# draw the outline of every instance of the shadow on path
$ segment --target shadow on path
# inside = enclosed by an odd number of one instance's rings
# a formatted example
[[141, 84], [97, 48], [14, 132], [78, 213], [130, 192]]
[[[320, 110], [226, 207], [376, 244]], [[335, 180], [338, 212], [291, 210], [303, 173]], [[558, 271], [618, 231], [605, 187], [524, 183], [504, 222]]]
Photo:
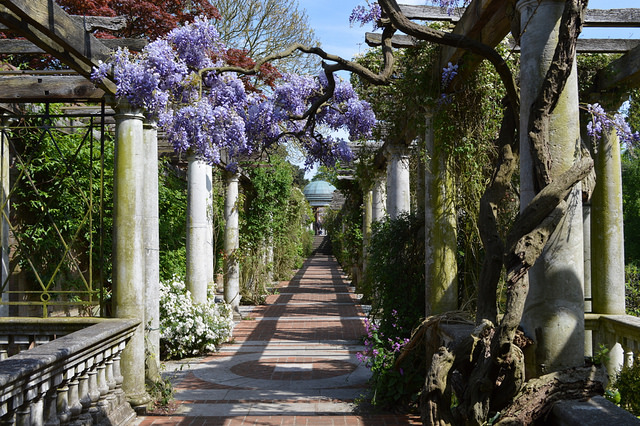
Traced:
[[357, 414], [356, 399], [365, 392], [370, 372], [356, 360], [356, 352], [363, 350], [359, 340], [365, 333], [362, 310], [348, 280], [331, 254], [328, 237], [316, 237], [314, 252], [292, 279], [278, 285], [276, 294], [270, 295], [264, 305], [254, 307], [234, 328], [234, 342], [224, 345], [218, 353], [189, 363], [173, 363], [168, 367], [178, 371], [175, 376], [177, 409], [171, 415], [141, 417], [137, 422], [141, 425], [348, 425], [395, 425], [420, 424], [419, 418], [413, 416], [378, 414]]

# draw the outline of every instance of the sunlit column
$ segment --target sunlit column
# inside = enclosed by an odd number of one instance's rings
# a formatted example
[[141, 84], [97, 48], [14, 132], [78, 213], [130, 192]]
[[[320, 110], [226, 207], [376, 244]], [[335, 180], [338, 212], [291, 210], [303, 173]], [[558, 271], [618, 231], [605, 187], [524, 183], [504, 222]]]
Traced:
[[213, 282], [213, 265], [212, 228], [212, 167], [203, 160], [193, 155], [189, 157], [188, 170], [188, 195], [187, 210], [186, 283], [187, 289], [190, 290], [193, 302], [199, 304], [207, 302], [207, 286]]
[[227, 173], [226, 180], [225, 219], [226, 222], [224, 236], [224, 270], [225, 274], [224, 291], [224, 300], [232, 306], [235, 317], [240, 317], [239, 304], [240, 306], [240, 280], [238, 255], [239, 241], [239, 208], [238, 204], [239, 184], [239, 175], [236, 173]]
[[409, 159], [408, 147], [397, 144], [392, 144], [387, 146], [387, 199], [386, 201], [387, 211], [391, 219], [396, 219], [401, 213], [410, 211], [410, 182]]
[[424, 208], [425, 216], [425, 307], [426, 315], [434, 315], [458, 309], [457, 265], [456, 254], [457, 250], [456, 229], [456, 217], [453, 199], [453, 184], [452, 179], [448, 172], [445, 149], [436, 149], [431, 115], [426, 115], [425, 148], [429, 159], [425, 173], [425, 204]]
[[113, 260], [114, 311], [117, 318], [137, 318], [140, 323], [122, 355], [123, 388], [131, 405], [141, 411], [150, 400], [145, 390], [145, 344], [144, 340], [145, 308], [144, 300], [145, 290], [145, 262], [144, 239], [144, 159], [143, 116], [139, 111], [118, 103], [116, 107], [116, 129], [114, 183], [114, 226], [113, 237], [114, 241]]
[[160, 356], [159, 307], [159, 230], [158, 185], [158, 152], [157, 129], [156, 123], [146, 120], [143, 125], [144, 155], [144, 237], [145, 259], [145, 301], [146, 355], [147, 377], [153, 381], [160, 380], [159, 367]]
[[[583, 364], [584, 360], [583, 227], [581, 188], [578, 184], [568, 197], [568, 211], [550, 238], [544, 251], [529, 273], [530, 289], [523, 314], [522, 323], [525, 333], [535, 341], [526, 351], [527, 375], [534, 376]], [[553, 57], [559, 34], [559, 26], [565, 3], [551, 0], [520, 0], [517, 4], [522, 27], [520, 76], [521, 90], [520, 129], [528, 129], [530, 108], [537, 95]], [[580, 138], [578, 104], [577, 78], [575, 66], [554, 110], [549, 125], [549, 149], [552, 160], [551, 169], [551, 179], [556, 178], [572, 166], [580, 152]], [[525, 208], [536, 193], [533, 164], [527, 131], [520, 131], [521, 147], [520, 187], [521, 209]]]
[[[0, 176], [2, 189], [0, 195], [0, 245], [1, 243], [0, 266], [0, 288], [1, 300], [5, 303], [9, 302], [9, 294], [5, 292], [9, 290], [9, 277], [10, 273], [9, 256], [9, 216], [10, 168], [10, 147], [8, 131], [11, 119], [7, 117], [2, 117], [0, 132]], [[0, 305], [0, 317], [9, 316], [9, 305]]]
[[[602, 133], [595, 153], [596, 183], [592, 197], [591, 234], [591, 280], [592, 312], [600, 314], [625, 315], [625, 274], [621, 164], [620, 143], [615, 129], [611, 129]], [[619, 343], [610, 348], [606, 367], [611, 374], [621, 369], [623, 361], [623, 350]]]

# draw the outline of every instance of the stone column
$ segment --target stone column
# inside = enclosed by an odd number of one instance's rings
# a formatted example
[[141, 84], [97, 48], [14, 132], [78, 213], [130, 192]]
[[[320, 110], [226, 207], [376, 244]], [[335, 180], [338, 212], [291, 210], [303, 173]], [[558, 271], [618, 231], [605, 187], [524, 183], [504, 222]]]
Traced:
[[240, 313], [239, 309], [240, 301], [240, 287], [239, 264], [237, 256], [237, 251], [239, 247], [239, 226], [238, 222], [239, 218], [238, 194], [239, 176], [237, 173], [228, 173], [226, 177], [225, 220], [226, 222], [224, 236], [224, 271], [225, 275], [224, 280], [224, 300], [232, 306], [235, 318], [240, 318]]
[[398, 144], [390, 144], [387, 148], [387, 211], [391, 219], [396, 219], [401, 213], [410, 211], [410, 184], [409, 155], [407, 146]]
[[134, 318], [140, 320], [140, 324], [122, 354], [122, 372], [124, 377], [123, 388], [131, 405], [139, 411], [143, 411], [150, 399], [145, 390], [145, 339], [144, 332], [145, 318], [144, 289], [145, 281], [144, 221], [144, 169], [143, 116], [140, 112], [122, 104], [116, 105], [116, 129], [114, 183], [113, 277], [114, 309], [116, 318]]
[[186, 263], [186, 287], [190, 291], [193, 302], [197, 304], [205, 303], [207, 299], [207, 286], [213, 282], [213, 253], [212, 238], [213, 228], [211, 207], [212, 203], [212, 167], [202, 160], [191, 154], [188, 159], [188, 189], [187, 214]]
[[[621, 161], [620, 146], [617, 134], [615, 129], [603, 132], [595, 152], [596, 183], [592, 197], [591, 236], [591, 276], [592, 312], [601, 314], [625, 315], [625, 280], [624, 247], [622, 194]], [[610, 348], [607, 370], [612, 374], [621, 368], [623, 360], [623, 350], [619, 343]]]
[[[10, 183], [10, 146], [8, 134], [8, 129], [11, 119], [6, 117], [2, 117], [0, 133], [0, 178], [1, 182], [0, 205], [0, 243], [1, 247], [0, 260], [1, 263], [0, 268], [0, 289], [1, 299], [4, 303], [9, 302], [9, 294], [5, 292], [9, 290], [9, 280], [10, 272], [9, 255], [10, 251], [9, 240], [9, 215], [10, 201], [8, 197], [11, 188]], [[9, 305], [0, 305], [0, 317], [4, 317], [9, 316]]]
[[[537, 376], [545, 373], [583, 364], [584, 349], [583, 242], [581, 189], [579, 184], [571, 193], [568, 200], [569, 210], [549, 240], [545, 250], [529, 273], [530, 289], [523, 314], [522, 323], [525, 333], [536, 341], [526, 352], [527, 376]], [[520, 79], [521, 83], [521, 94], [520, 129], [527, 129], [530, 109], [552, 60], [558, 37], [558, 30], [565, 2], [550, 0], [520, 0], [517, 4], [522, 22]], [[552, 159], [551, 178], [557, 177], [571, 166], [580, 152], [580, 142], [577, 79], [575, 65], [552, 116], [549, 128], [549, 147]], [[520, 179], [521, 209], [525, 208], [535, 195], [534, 174], [527, 132], [521, 131], [521, 174]]]
[[[591, 276], [591, 199], [583, 201], [582, 209], [583, 209], [583, 240], [584, 274], [584, 285], [585, 313], [592, 313]], [[593, 334], [591, 330], [585, 330], [585, 356], [589, 357], [593, 355]]]
[[143, 127], [144, 149], [144, 187], [143, 191], [144, 199], [144, 238], [145, 260], [145, 316], [146, 338], [146, 354], [147, 378], [153, 381], [160, 380], [159, 366], [160, 356], [159, 307], [159, 229], [158, 184], [158, 153], [157, 126], [155, 122], [145, 121]]
[[426, 118], [425, 148], [430, 160], [425, 173], [425, 281], [425, 308], [427, 316], [458, 309], [457, 263], [456, 258], [457, 245], [456, 236], [456, 217], [453, 199], [453, 182], [448, 173], [446, 156], [442, 149], [436, 149], [432, 124], [432, 118], [429, 114]]
[[363, 203], [364, 207], [363, 222], [363, 274], [366, 273], [368, 252], [368, 246], [371, 240], [372, 226], [372, 190], [365, 190], [363, 194]]
[[385, 217], [386, 213], [386, 196], [385, 185], [383, 179], [376, 179], [372, 193], [372, 221], [380, 221]]

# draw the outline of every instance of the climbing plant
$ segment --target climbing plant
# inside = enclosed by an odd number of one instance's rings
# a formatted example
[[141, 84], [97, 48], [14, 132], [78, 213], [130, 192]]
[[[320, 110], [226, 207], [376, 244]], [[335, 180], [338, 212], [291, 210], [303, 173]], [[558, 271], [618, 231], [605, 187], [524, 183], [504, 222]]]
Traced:
[[308, 205], [299, 189], [293, 186], [294, 168], [285, 160], [283, 155], [270, 156], [270, 161], [248, 169], [248, 183], [244, 186], [245, 206], [242, 216], [240, 234], [241, 289], [243, 300], [253, 303], [262, 301], [273, 281], [290, 278], [295, 267], [300, 267], [304, 256], [309, 253], [310, 240], [305, 229], [312, 216]]
[[[111, 225], [113, 174], [113, 141], [107, 134], [103, 145], [92, 136], [92, 128], [70, 133], [55, 128], [55, 115], [61, 111], [55, 106], [49, 106], [51, 115], [26, 115], [10, 133], [16, 160], [14, 165], [16, 179], [11, 201], [12, 224], [16, 243], [13, 256], [31, 284], [29, 289], [38, 291], [53, 290], [86, 292], [81, 300], [87, 300], [87, 291], [94, 292], [93, 301], [98, 299], [97, 291], [103, 286], [107, 292], [110, 287], [111, 255]], [[68, 292], [65, 296], [53, 296], [58, 301], [78, 300], [78, 296]], [[39, 105], [37, 112], [45, 112]]]

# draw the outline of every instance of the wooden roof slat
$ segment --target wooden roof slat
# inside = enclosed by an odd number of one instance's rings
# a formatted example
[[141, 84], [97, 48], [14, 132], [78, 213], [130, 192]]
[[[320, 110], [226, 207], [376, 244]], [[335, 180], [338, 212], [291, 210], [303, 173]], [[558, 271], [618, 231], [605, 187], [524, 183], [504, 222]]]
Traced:
[[73, 20], [80, 25], [82, 25], [85, 31], [104, 30], [117, 31], [125, 29], [127, 24], [127, 19], [123, 16], [112, 17], [94, 16], [70, 15]]
[[465, 8], [455, 8], [450, 15], [444, 8], [436, 6], [416, 5], [398, 4], [402, 12], [408, 19], [451, 22], [453, 23], [458, 22], [464, 12]]
[[[60, 60], [86, 77], [90, 75], [93, 67], [98, 65], [99, 61], [106, 61], [109, 57], [111, 50], [100, 41], [90, 34], [59, 6], [52, 0], [35, 1], [31, 0], [0, 0], [0, 21]], [[109, 93], [115, 93], [115, 83], [106, 80], [101, 86]]]
[[[511, 21], [510, 17], [513, 13], [513, 1], [507, 0], [474, 0], [467, 7], [463, 15], [453, 29], [453, 33], [462, 35], [479, 41], [489, 46], [494, 47], [500, 43], [511, 30]], [[442, 46], [440, 61], [440, 69], [449, 62], [456, 63], [460, 62], [463, 57], [465, 66], [458, 73], [456, 80], [465, 78], [466, 73], [472, 72], [482, 60], [479, 56], [471, 54], [467, 50], [446, 46]]]
[[621, 87], [623, 88], [636, 87], [640, 86], [640, 46], [637, 46], [618, 59], [609, 64], [605, 69], [600, 71], [598, 75], [598, 79], [595, 92], [604, 92], [614, 90]]
[[[122, 16], [112, 17], [94, 16], [70, 15], [73, 20], [87, 31], [103, 30], [116, 31], [126, 28], [127, 21], [126, 17]], [[0, 23], [0, 31], [7, 32], [13, 31], [12, 29]]]
[[11, 76], [0, 76], [0, 85], [3, 89], [0, 93], [0, 103], [44, 102], [46, 101], [61, 102], [65, 102], [81, 100], [92, 100], [99, 101], [105, 94], [103, 90], [96, 87], [93, 83], [82, 76], [64, 75], [53, 76], [45, 75], [36, 76], [22, 75], [13, 75]]
[[[640, 27], [640, 9], [632, 8], [624, 9], [587, 9], [584, 26], [595, 27]], [[443, 8], [431, 6], [406, 5], [400, 4], [401, 11], [410, 19], [432, 21], [441, 21], [458, 22], [464, 8], [458, 8], [449, 16]]]
[[[46, 53], [43, 49], [28, 40], [12, 39], [0, 39], [0, 54], [39, 54]], [[127, 38], [123, 39], [101, 39], [101, 42], [110, 49], [114, 50], [120, 47], [126, 47], [130, 50], [139, 51], [148, 43], [145, 39], [138, 39]]]
[[[625, 53], [634, 48], [640, 44], [640, 39], [578, 39], [577, 49], [579, 53]], [[392, 46], [398, 48], [410, 48], [415, 46], [419, 41], [412, 37], [402, 34], [397, 34], [392, 37]], [[377, 33], [365, 33], [365, 40], [368, 45], [373, 47], [381, 45], [381, 34]], [[519, 52], [519, 46], [511, 46], [515, 52]]]

